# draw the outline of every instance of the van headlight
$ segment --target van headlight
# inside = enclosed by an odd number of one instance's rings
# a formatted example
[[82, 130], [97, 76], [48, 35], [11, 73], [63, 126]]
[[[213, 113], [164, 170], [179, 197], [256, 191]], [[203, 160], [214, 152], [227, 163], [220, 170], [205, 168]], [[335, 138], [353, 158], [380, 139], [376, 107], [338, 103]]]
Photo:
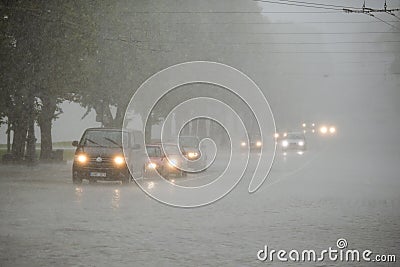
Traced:
[[80, 154], [76, 156], [76, 161], [77, 161], [82, 164], [86, 163], [88, 159], [88, 157], [84, 154]]
[[114, 159], [114, 163], [117, 165], [121, 165], [125, 163], [125, 161], [124, 157], [120, 156], [115, 156]]

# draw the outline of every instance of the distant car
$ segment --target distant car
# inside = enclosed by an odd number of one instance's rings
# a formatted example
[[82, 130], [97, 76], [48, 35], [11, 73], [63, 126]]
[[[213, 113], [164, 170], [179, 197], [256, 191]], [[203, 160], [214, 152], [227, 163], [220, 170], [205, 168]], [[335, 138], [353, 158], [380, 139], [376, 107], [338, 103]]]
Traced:
[[286, 135], [280, 138], [280, 145], [283, 151], [285, 152], [290, 150], [293, 151], [305, 151], [306, 149], [306, 141], [304, 133], [300, 132], [288, 132]]
[[146, 148], [147, 154], [149, 158], [150, 159], [145, 162], [144, 171], [144, 176], [147, 177], [152, 175], [158, 172], [162, 174], [164, 170], [165, 157], [163, 153], [162, 154], [162, 149], [160, 144], [148, 144], [150, 145], [146, 145]]
[[168, 178], [171, 176], [169, 175], [174, 175], [178, 177], [182, 177], [187, 175], [186, 171], [182, 170], [188, 166], [184, 166], [184, 161], [182, 161], [182, 154], [177, 144], [165, 144], [161, 145], [160, 143], [160, 147], [162, 146], [164, 150], [163, 157], [163, 163], [161, 169], [160, 167], [160, 172], [163, 177]]
[[196, 136], [180, 136], [179, 139], [179, 146], [181, 150], [181, 152], [188, 160], [187, 167], [196, 171], [197, 170], [202, 170], [206, 167], [207, 161], [206, 163], [207, 157], [206, 155], [202, 155], [199, 147], [200, 141], [200, 139]]
[[[140, 132], [136, 131], [130, 132], [119, 129], [109, 128], [90, 128], [85, 130], [79, 142], [75, 140], [72, 145], [77, 147], [75, 152], [72, 170], [73, 184], [81, 184], [84, 179], [88, 180], [91, 183], [101, 180], [110, 181], [121, 181], [125, 184], [131, 182], [132, 176], [136, 178], [142, 176], [144, 156], [140, 146], [143, 136]], [[123, 143], [124, 141], [125, 153], [129, 159], [129, 162], [126, 162], [123, 152]], [[128, 165], [130, 169], [133, 173], [129, 172]]]
[[240, 147], [244, 150], [248, 148], [248, 147], [250, 148], [250, 152], [258, 152], [261, 150], [262, 146], [261, 136], [257, 134], [253, 134], [249, 135], [249, 142], [247, 142], [247, 140], [245, 138], [241, 140]]

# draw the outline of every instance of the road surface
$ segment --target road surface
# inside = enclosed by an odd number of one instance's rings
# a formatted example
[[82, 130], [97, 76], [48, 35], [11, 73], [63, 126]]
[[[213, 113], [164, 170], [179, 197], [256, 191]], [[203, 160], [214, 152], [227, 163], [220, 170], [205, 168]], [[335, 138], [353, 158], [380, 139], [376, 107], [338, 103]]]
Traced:
[[[221, 200], [211, 205], [194, 209], [173, 208], [162, 204], [145, 195], [136, 185], [123, 186], [118, 183], [99, 183], [95, 185], [84, 184], [80, 186], [73, 185], [71, 179], [71, 163], [54, 165], [20, 166], [0, 166], [0, 266], [328, 266], [398, 266], [400, 246], [400, 178], [399, 155], [396, 149], [384, 148], [349, 148], [337, 139], [314, 141], [304, 155], [289, 155], [285, 158], [279, 153], [267, 182], [254, 194], [246, 193], [250, 177], [245, 177], [233, 191]], [[346, 238], [349, 248], [362, 250], [369, 249], [376, 254], [397, 254], [397, 263], [349, 263], [337, 261], [311, 262], [262, 262], [257, 259], [257, 252], [267, 246], [271, 249], [299, 250], [312, 249], [320, 251], [329, 247], [336, 248], [336, 241], [340, 238]], [[220, 167], [214, 167], [206, 172], [175, 180], [179, 184], [189, 186], [211, 180]]]

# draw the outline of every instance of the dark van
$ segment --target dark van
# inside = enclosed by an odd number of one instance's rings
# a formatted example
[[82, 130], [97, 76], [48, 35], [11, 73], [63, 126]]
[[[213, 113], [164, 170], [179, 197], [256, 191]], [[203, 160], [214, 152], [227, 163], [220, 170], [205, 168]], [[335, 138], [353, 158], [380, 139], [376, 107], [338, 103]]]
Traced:
[[[141, 147], [143, 143], [143, 136], [141, 132], [137, 131], [132, 131], [110, 128], [87, 128], [83, 134], [79, 142], [75, 141], [71, 144], [77, 147], [75, 153], [72, 171], [73, 184], [81, 184], [83, 179], [89, 180], [89, 183], [94, 183], [99, 180], [108, 181], [120, 181], [124, 184], [130, 183], [133, 177], [138, 178], [142, 177], [143, 173], [144, 153]], [[125, 149], [126, 159], [124, 156], [123, 146]]]

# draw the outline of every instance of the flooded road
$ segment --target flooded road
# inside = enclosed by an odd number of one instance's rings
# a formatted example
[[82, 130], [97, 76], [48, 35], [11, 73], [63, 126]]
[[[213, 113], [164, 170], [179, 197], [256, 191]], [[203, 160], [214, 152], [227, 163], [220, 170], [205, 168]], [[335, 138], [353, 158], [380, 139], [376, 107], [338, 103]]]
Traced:
[[[291, 154], [284, 157], [279, 152], [270, 176], [260, 190], [253, 194], [246, 193], [250, 177], [245, 177], [233, 191], [221, 200], [211, 205], [194, 209], [173, 208], [157, 202], [146, 195], [134, 184], [124, 186], [118, 183], [106, 183], [73, 185], [71, 179], [71, 163], [55, 165], [40, 165], [32, 167], [4, 165], [0, 167], [0, 253], [2, 266], [264, 266], [312, 266], [395, 266], [399, 263], [378, 263], [314, 262], [259, 262], [256, 253], [266, 245], [273, 249], [297, 250], [310, 249], [321, 250], [335, 246], [338, 238], [345, 238], [352, 249], [369, 249], [378, 254], [397, 254], [400, 247], [400, 230], [399, 157], [394, 150], [381, 150], [382, 157], [369, 155], [365, 150], [346, 150], [337, 139], [328, 144], [323, 143], [311, 145], [304, 155]], [[212, 179], [219, 167], [215, 167], [198, 175], [191, 174], [184, 178], [176, 178], [177, 184], [189, 186]]]

